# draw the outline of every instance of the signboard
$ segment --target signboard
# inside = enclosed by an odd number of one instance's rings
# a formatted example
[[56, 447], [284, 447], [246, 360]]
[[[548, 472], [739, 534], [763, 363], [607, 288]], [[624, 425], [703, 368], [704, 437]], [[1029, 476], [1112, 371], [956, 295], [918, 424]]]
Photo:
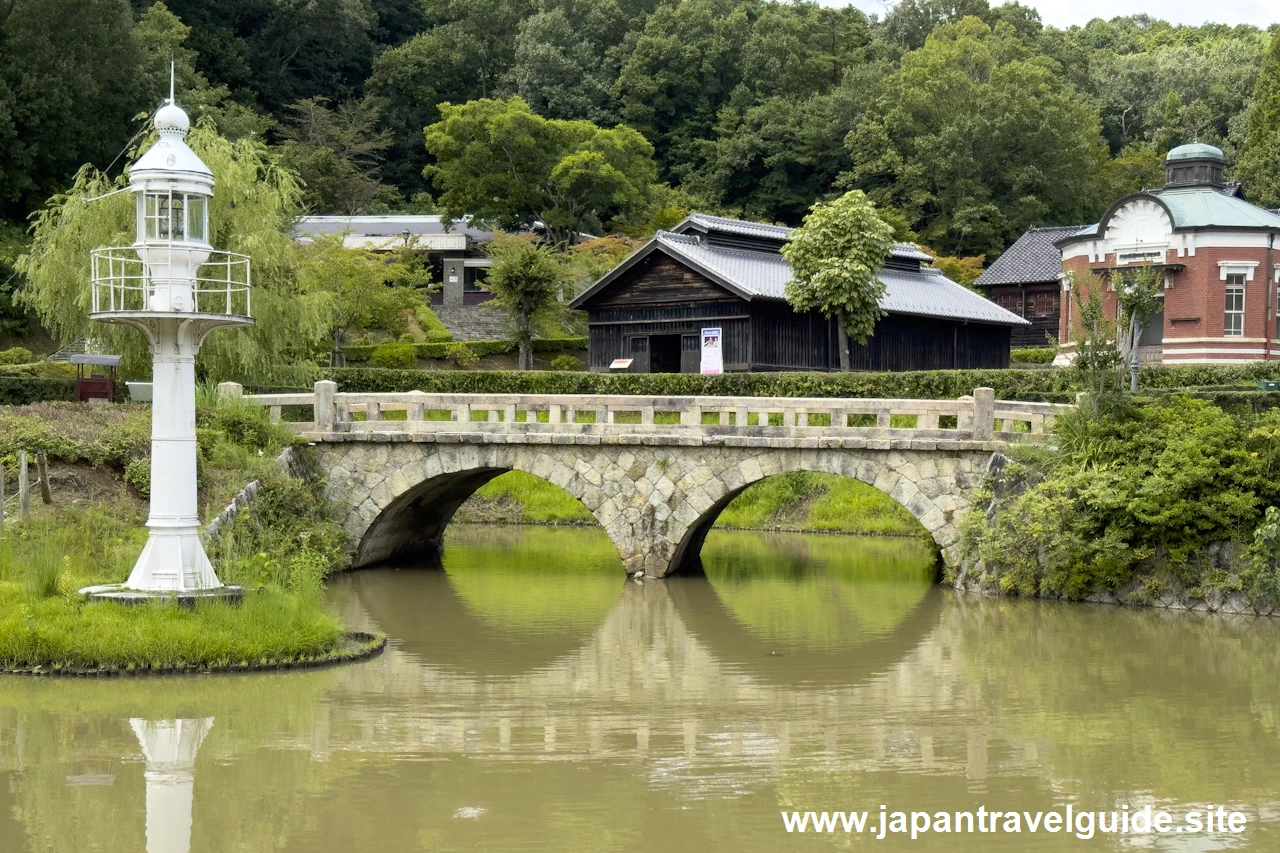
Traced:
[[628, 370], [633, 362], [633, 359], [627, 358], [617, 358], [612, 361], [609, 366], [611, 370]]
[[701, 330], [700, 373], [704, 375], [720, 375], [723, 371], [723, 337], [721, 328], [705, 328]]

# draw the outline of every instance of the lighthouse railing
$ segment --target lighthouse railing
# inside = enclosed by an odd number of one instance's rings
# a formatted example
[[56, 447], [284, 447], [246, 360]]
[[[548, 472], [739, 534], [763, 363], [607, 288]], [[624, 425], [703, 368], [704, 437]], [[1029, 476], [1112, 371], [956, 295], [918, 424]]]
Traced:
[[[153, 311], [152, 298], [158, 289], [185, 286], [191, 289], [192, 302], [191, 313], [252, 317], [250, 257], [240, 253], [212, 250], [205, 247], [175, 244], [167, 246], [147, 246], [150, 265], [141, 258], [135, 247], [108, 247], [91, 250], [91, 314]], [[194, 276], [173, 275], [168, 277], [152, 275], [155, 270], [189, 270], [195, 268]], [[161, 309], [156, 313], [172, 313], [171, 309]]]

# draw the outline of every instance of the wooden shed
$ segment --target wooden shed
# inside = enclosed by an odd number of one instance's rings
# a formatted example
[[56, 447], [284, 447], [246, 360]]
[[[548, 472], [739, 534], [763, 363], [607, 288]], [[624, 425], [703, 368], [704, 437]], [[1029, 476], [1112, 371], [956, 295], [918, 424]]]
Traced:
[[[784, 289], [792, 274], [779, 250], [789, 239], [791, 229], [694, 213], [672, 231], [663, 231], [570, 303], [589, 314], [589, 369], [603, 372], [616, 359], [631, 359], [631, 372], [699, 372], [701, 331], [708, 328], [722, 329], [725, 371], [839, 370], [837, 323], [817, 311], [795, 312], [785, 300]], [[913, 245], [896, 245], [879, 277], [887, 289], [880, 306], [886, 313], [865, 346], [852, 344], [851, 363], [855, 370], [901, 370], [1008, 367], [1011, 329], [1027, 322], [927, 266], [933, 259]]]

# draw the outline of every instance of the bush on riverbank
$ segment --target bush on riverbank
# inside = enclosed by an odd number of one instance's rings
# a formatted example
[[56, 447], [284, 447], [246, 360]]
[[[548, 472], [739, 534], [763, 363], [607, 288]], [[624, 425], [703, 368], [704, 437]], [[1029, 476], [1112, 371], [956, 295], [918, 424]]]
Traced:
[[1268, 567], [1248, 556], [1265, 509], [1280, 502], [1280, 411], [1227, 413], [1205, 400], [1175, 396], [1124, 401], [1092, 422], [1084, 413], [1058, 419], [1058, 450], [1014, 449], [1014, 461], [979, 500], [988, 512], [970, 512], [963, 527], [964, 567], [951, 578], [962, 585], [1018, 595], [1176, 602], [1232, 597], [1268, 610], [1276, 604], [1274, 558]]
[[[343, 531], [331, 520], [317, 484], [290, 479], [274, 469], [273, 460], [295, 437], [286, 429], [270, 423], [262, 409], [231, 400], [220, 401], [206, 389], [199, 396], [197, 420], [202, 517], [208, 520], [250, 479], [261, 479], [258, 496], [225, 532], [210, 555], [223, 581], [263, 588], [238, 607], [214, 602], [187, 609], [164, 605], [128, 608], [112, 603], [87, 603], [75, 591], [86, 585], [125, 581], [146, 539], [146, 505], [125, 476], [148, 460], [150, 408], [138, 405], [100, 406], [54, 403], [0, 409], [0, 464], [20, 451], [45, 450], [49, 456], [55, 503], [47, 508], [36, 499], [30, 521], [9, 516], [0, 540], [0, 667], [86, 667], [211, 666], [296, 660], [322, 655], [338, 647], [342, 626], [322, 605], [323, 576], [342, 561]], [[13, 466], [8, 466], [12, 494]]]
[[[900, 505], [878, 490], [850, 478], [809, 472], [793, 472], [764, 479], [752, 485], [726, 507], [715, 526], [767, 530], [788, 530], [895, 536], [926, 536], [923, 527]], [[594, 518], [582, 503], [552, 483], [522, 472], [510, 472], [487, 483], [459, 508], [454, 520], [470, 523], [597, 524]]]

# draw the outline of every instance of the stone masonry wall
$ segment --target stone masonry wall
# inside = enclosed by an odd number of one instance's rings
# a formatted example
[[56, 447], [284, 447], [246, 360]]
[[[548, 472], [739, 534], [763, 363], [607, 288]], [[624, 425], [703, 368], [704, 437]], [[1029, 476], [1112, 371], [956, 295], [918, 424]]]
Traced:
[[605, 529], [618, 550], [626, 570], [660, 578], [676, 570], [689, 558], [696, 557], [708, 529], [728, 502], [750, 484], [771, 475], [791, 471], [812, 471], [854, 477], [879, 489], [909, 510], [930, 533], [948, 562], [952, 562], [960, 517], [969, 505], [968, 494], [986, 472], [990, 449], [947, 450], [787, 449], [702, 446], [507, 444], [436, 443], [374, 434], [347, 441], [327, 441], [316, 446], [317, 466], [328, 478], [328, 497], [347, 512], [344, 524], [356, 544], [353, 565], [367, 565], [404, 553], [439, 548], [444, 529], [459, 504], [484, 482], [510, 470], [520, 470], [553, 483], [581, 501]]

